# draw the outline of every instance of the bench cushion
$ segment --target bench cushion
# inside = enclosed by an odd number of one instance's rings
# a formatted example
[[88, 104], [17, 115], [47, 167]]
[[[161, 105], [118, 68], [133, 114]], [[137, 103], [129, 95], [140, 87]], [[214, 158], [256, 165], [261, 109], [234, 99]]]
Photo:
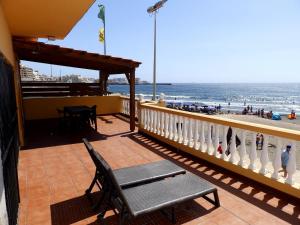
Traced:
[[132, 186], [144, 183], [144, 182], [153, 181], [180, 174], [184, 174], [186, 171], [182, 168], [171, 162], [167, 160], [161, 160], [161, 161], [135, 166], [123, 168], [115, 170], [113, 170], [114, 175], [119, 185], [123, 188], [130, 186]]
[[122, 190], [122, 193], [128, 204], [129, 210], [132, 215], [136, 216], [157, 210], [182, 202], [200, 197], [213, 192], [217, 190], [212, 184], [205, 180], [195, 175], [190, 173], [185, 173], [187, 174], [180, 175], [155, 182], [134, 187], [127, 189]]

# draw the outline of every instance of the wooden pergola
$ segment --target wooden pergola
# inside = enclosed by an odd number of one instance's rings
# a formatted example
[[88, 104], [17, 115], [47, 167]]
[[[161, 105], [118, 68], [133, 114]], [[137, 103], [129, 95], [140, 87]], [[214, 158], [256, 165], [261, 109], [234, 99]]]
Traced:
[[131, 60], [94, 53], [62, 47], [57, 45], [52, 45], [39, 42], [16, 39], [14, 39], [13, 42], [15, 54], [19, 60], [24, 60], [43, 63], [74, 67], [86, 69], [99, 70], [100, 93], [105, 94], [107, 91], [107, 81], [110, 74], [125, 74], [130, 86], [130, 130], [134, 132], [135, 126], [135, 69], [142, 63]]

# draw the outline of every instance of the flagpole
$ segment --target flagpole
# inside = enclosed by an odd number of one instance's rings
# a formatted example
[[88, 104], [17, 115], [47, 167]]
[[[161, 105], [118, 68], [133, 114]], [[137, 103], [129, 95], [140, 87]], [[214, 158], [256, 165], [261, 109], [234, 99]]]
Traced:
[[154, 52], [153, 69], [153, 93], [152, 100], [156, 100], [156, 18], [158, 10], [168, 1], [166, 0], [161, 0], [154, 5], [148, 8], [147, 11], [150, 14], [154, 14]]
[[105, 19], [106, 21], [105, 14], [105, 6], [103, 6], [104, 8], [104, 16], [105, 20], [103, 21], [104, 27], [104, 55], [106, 55], [106, 27], [105, 26], [106, 22]]
[[156, 14], [157, 14], [155, 10], [154, 15], [154, 54], [153, 69], [153, 95], [152, 100], [156, 101]]

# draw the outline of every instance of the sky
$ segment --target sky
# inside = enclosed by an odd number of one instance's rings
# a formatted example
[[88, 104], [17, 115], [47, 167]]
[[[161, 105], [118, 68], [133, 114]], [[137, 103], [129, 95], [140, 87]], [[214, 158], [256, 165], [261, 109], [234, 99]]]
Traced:
[[[220, 83], [245, 82], [249, 83], [266, 82], [300, 82], [300, 0], [169, 0], [157, 15], [157, 82], [190, 83], [194, 82], [203, 83]], [[149, 15], [146, 10], [150, 6], [154, 4], [157, 0], [129, 0], [125, 1], [115, 0], [102, 0], [95, 3], [73, 29], [64, 40], [56, 41], [48, 41], [47, 43], [103, 54], [103, 45], [98, 40], [98, 32], [103, 23], [97, 18], [98, 10], [98, 3], [106, 6], [106, 38], [108, 55], [131, 59], [142, 62], [136, 72], [137, 77], [151, 82], [153, 74], [153, 37], [154, 17]], [[52, 66], [53, 75], [73, 73], [91, 77], [98, 77], [98, 71], [85, 70], [56, 66]], [[50, 66], [46, 64], [39, 64], [27, 62], [22, 63], [50, 75]]]

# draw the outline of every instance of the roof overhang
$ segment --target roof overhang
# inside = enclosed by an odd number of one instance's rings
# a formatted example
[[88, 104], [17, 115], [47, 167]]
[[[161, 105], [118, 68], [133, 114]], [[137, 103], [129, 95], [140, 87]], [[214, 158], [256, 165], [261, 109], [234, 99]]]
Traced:
[[34, 42], [15, 39], [13, 41], [14, 49], [18, 57], [18, 59], [23, 60], [60, 65], [80, 68], [96, 70], [101, 70], [105, 71], [110, 74], [119, 74], [128, 73], [138, 67], [142, 63], [131, 60], [106, 55], [102, 55], [74, 49], [61, 47], [57, 45], [51, 45], [40, 42]]
[[70, 0], [17, 0], [19, 1], [11, 0], [1, 0], [1, 4], [4, 11], [9, 28], [13, 36], [18, 36], [36, 38], [48, 38], [63, 39], [71, 30], [75, 25], [91, 6], [95, 0], [82, 0], [78, 1]]

